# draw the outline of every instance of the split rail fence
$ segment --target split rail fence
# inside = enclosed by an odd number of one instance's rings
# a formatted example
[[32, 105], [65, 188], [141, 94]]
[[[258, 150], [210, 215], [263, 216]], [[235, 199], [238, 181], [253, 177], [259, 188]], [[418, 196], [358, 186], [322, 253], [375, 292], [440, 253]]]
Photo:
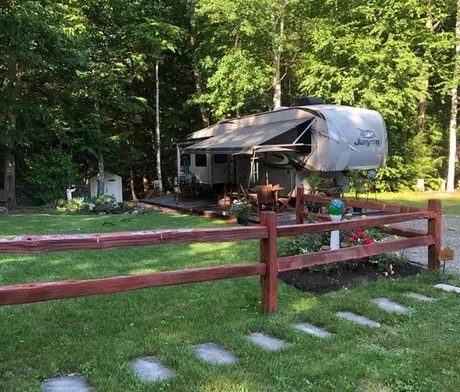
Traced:
[[[245, 227], [180, 229], [98, 234], [28, 236], [0, 239], [0, 253], [29, 253], [87, 249], [99, 249], [166, 244], [260, 240], [260, 258], [258, 263], [229, 264], [205, 268], [186, 269], [129, 276], [121, 276], [84, 280], [69, 280], [49, 282], [39, 282], [0, 286], [0, 306], [110, 293], [140, 289], [260, 275], [261, 285], [261, 299], [263, 311], [274, 312], [277, 308], [277, 281], [279, 272], [287, 271], [366, 257], [421, 246], [428, 246], [428, 267], [433, 270], [439, 269], [439, 255], [441, 244], [441, 206], [439, 200], [430, 200], [426, 209], [354, 200], [345, 200], [346, 206], [374, 209], [385, 212], [385, 215], [337, 222], [323, 222], [304, 225], [304, 202], [312, 202], [325, 204], [331, 199], [312, 195], [304, 195], [303, 188], [298, 188], [297, 195], [296, 224], [277, 227], [277, 218], [275, 212], [262, 212], [260, 225]], [[279, 237], [376, 226], [390, 225], [417, 219], [428, 219], [428, 232], [393, 226], [388, 226], [391, 231], [402, 238], [393, 241], [374, 243], [369, 245], [283, 257], [277, 256], [277, 241]]]

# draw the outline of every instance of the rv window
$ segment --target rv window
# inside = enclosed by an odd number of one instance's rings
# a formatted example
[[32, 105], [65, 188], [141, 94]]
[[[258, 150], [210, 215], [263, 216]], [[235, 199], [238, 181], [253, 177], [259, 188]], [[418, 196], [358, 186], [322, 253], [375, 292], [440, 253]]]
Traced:
[[195, 166], [198, 167], [206, 167], [207, 165], [207, 158], [206, 154], [195, 154]]
[[181, 165], [182, 167], [186, 167], [190, 166], [190, 154], [183, 154], [185, 155], [181, 155]]
[[227, 155], [223, 154], [214, 154], [213, 157], [213, 162], [217, 164], [227, 163]]

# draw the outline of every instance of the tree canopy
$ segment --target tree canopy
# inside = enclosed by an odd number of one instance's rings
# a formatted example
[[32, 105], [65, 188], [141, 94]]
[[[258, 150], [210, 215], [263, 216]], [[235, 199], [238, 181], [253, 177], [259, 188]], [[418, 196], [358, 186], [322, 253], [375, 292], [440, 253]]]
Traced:
[[219, 120], [294, 104], [295, 99], [304, 96], [318, 96], [326, 102], [370, 108], [381, 112], [387, 124], [390, 146], [388, 166], [379, 170], [380, 182], [385, 189], [395, 190], [415, 186], [415, 178], [423, 177], [432, 188], [439, 187], [441, 178], [446, 178], [449, 153], [449, 126], [459, 73], [455, 33], [458, 4], [453, 0], [256, 0], [149, 0], [4, 0], [0, 6], [0, 150], [5, 163], [1, 169], [5, 189], [16, 189], [20, 200], [30, 201], [32, 194], [40, 194], [40, 202], [46, 201], [42, 181], [66, 173], [66, 181], [82, 181], [96, 172], [102, 158], [106, 168], [124, 176], [139, 191], [158, 176], [157, 151], [161, 144], [165, 187], [173, 186], [175, 144], [192, 131]]

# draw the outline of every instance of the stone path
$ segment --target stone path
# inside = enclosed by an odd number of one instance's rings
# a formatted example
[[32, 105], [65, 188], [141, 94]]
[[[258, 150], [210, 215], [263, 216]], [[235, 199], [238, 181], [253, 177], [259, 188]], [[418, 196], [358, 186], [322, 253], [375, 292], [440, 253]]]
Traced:
[[437, 300], [436, 298], [430, 297], [420, 294], [412, 292], [407, 293], [403, 294], [407, 297], [421, 301], [428, 302], [433, 302]]
[[166, 380], [174, 376], [175, 372], [171, 370], [162, 364], [161, 364], [159, 360], [154, 357], [144, 357], [146, 358], [141, 358], [131, 361], [131, 365], [137, 375], [141, 381], [145, 382], [160, 381]]
[[460, 293], [460, 287], [458, 287], [446, 284], [438, 284], [433, 287], [440, 289], [444, 291], [451, 292]]
[[196, 346], [193, 350], [194, 354], [199, 358], [204, 361], [216, 365], [227, 365], [234, 364], [238, 362], [237, 358], [230, 352], [215, 343], [209, 342]]
[[268, 351], [278, 351], [288, 346], [288, 344], [283, 340], [269, 336], [259, 332], [249, 335], [248, 339], [255, 344], [264, 349]]
[[403, 314], [407, 314], [410, 310], [408, 308], [397, 303], [387, 298], [386, 298], [380, 297], [382, 298], [376, 298], [372, 300], [377, 306], [383, 310], [384, 310], [391, 313]]
[[87, 383], [85, 379], [78, 375], [69, 375], [65, 376], [50, 379], [43, 381], [42, 386], [42, 390], [45, 392], [91, 392], [91, 390]]
[[319, 338], [326, 339], [331, 338], [333, 335], [328, 331], [322, 328], [317, 327], [312, 324], [305, 322], [303, 323], [299, 323], [294, 325], [293, 327], [303, 332], [308, 333]]
[[[151, 356], [132, 360], [129, 364], [139, 379], [143, 382], [167, 381], [175, 376], [176, 372], [160, 362], [156, 357]], [[196, 357], [203, 361], [213, 365], [232, 365], [238, 363], [238, 359], [229, 351], [214, 342], [207, 342], [191, 348]], [[72, 374], [45, 380], [41, 384], [42, 392], [93, 392], [85, 379], [77, 374]], [[254, 332], [247, 337], [251, 342], [265, 350], [274, 352], [289, 347], [290, 343], [278, 338], [273, 337], [261, 332]], [[348, 311], [339, 311], [334, 314], [341, 319], [371, 328], [377, 328], [382, 327], [380, 323], [365, 316]], [[409, 308], [385, 297], [378, 297], [370, 300], [377, 306], [384, 311], [401, 315], [409, 313]], [[307, 322], [292, 324], [293, 328], [321, 339], [331, 339], [334, 335], [326, 329], [319, 327]], [[408, 292], [403, 295], [411, 299], [428, 303], [438, 299], [413, 292]], [[460, 294], [460, 287], [440, 283], [432, 287], [448, 292]]]
[[381, 324], [364, 316], [356, 314], [351, 312], [344, 311], [340, 311], [336, 313], [336, 316], [345, 320], [353, 322], [361, 325], [366, 326], [373, 328], [378, 328], [382, 325]]

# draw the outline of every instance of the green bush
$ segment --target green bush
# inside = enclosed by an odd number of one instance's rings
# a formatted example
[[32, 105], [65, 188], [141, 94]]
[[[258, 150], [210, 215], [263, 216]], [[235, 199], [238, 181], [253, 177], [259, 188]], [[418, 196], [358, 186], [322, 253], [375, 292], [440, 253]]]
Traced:
[[329, 233], [314, 233], [295, 237], [288, 240], [281, 244], [280, 252], [282, 256], [289, 256], [298, 254], [302, 254], [319, 251], [322, 245], [328, 244]]
[[69, 185], [77, 181], [80, 177], [76, 166], [71, 155], [59, 150], [51, 150], [40, 154], [36, 154], [25, 159], [26, 171], [25, 182], [33, 191], [34, 202], [39, 205], [48, 204], [54, 204], [66, 194], [66, 190]]
[[427, 140], [427, 136], [423, 133], [419, 133], [410, 139], [404, 149], [403, 154], [390, 156], [385, 167], [378, 169], [377, 180], [377, 186], [379, 191], [392, 191], [394, 192], [408, 190], [415, 190], [416, 184], [416, 180], [420, 178], [424, 179], [427, 188], [434, 190], [440, 190], [441, 180], [440, 173], [443, 157], [433, 158], [429, 140]]
[[81, 198], [74, 198], [69, 201], [67, 200], [59, 200], [57, 204], [57, 208], [58, 210], [62, 210], [68, 212], [78, 212], [83, 210], [87, 208], [87, 203], [83, 197], [79, 197]]
[[117, 203], [113, 195], [103, 195], [103, 196], [88, 198], [74, 198], [70, 201], [62, 200], [58, 203], [57, 210], [68, 212], [75, 212], [91, 214], [98, 213], [115, 213], [130, 212], [134, 210], [135, 206], [129, 202]]

